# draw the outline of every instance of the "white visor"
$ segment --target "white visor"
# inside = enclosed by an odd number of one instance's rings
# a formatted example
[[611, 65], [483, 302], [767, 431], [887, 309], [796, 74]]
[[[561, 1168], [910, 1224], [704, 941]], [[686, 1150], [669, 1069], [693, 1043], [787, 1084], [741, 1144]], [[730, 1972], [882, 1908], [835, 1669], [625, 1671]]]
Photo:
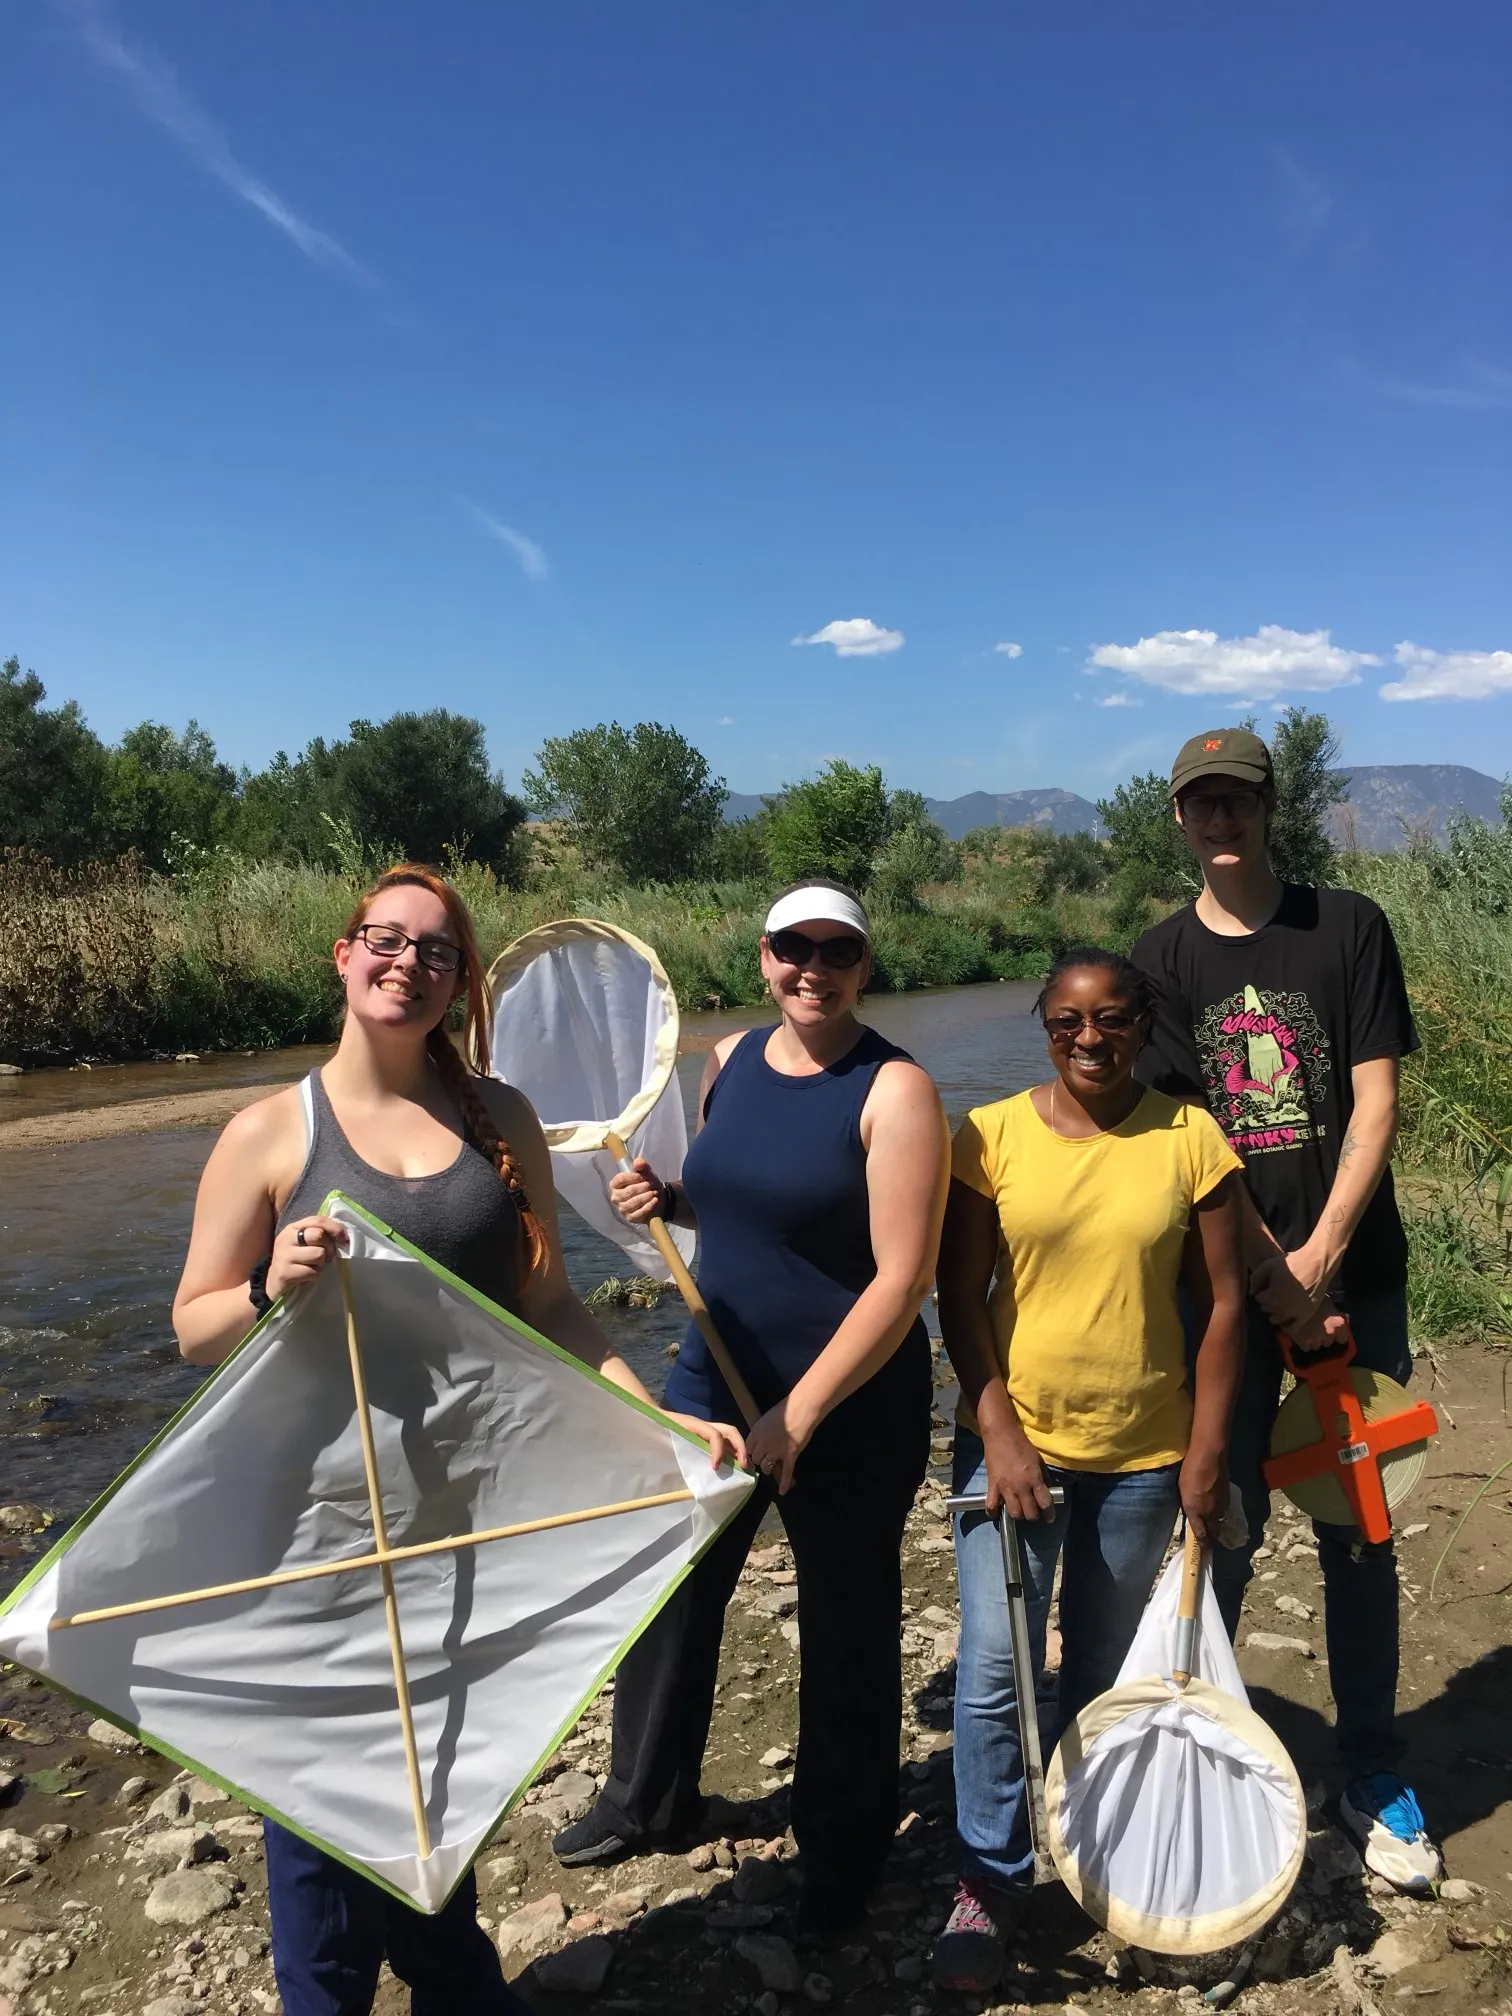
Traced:
[[818, 921], [832, 921], [846, 926], [870, 943], [870, 933], [866, 916], [859, 903], [846, 893], [821, 885], [815, 885], [796, 890], [778, 899], [768, 913], [764, 929], [766, 935]]

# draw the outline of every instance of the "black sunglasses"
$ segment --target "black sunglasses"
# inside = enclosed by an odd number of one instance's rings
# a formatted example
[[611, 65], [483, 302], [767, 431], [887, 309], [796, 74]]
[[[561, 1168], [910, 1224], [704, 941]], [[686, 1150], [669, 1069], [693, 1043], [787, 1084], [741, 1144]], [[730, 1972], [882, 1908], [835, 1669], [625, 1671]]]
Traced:
[[770, 934], [767, 942], [770, 952], [780, 963], [800, 967], [816, 962], [834, 971], [850, 970], [858, 966], [867, 951], [866, 940], [854, 935], [844, 935], [816, 941], [801, 931], [789, 929]]

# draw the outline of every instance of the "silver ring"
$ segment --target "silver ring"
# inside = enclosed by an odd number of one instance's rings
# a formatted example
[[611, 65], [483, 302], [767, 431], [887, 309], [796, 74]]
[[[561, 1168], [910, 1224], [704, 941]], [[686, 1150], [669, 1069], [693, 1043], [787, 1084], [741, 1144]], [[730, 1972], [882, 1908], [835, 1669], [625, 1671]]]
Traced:
[[306, 1233], [306, 1228], [302, 1225], [296, 1229], [296, 1244], [302, 1247], [307, 1244]]

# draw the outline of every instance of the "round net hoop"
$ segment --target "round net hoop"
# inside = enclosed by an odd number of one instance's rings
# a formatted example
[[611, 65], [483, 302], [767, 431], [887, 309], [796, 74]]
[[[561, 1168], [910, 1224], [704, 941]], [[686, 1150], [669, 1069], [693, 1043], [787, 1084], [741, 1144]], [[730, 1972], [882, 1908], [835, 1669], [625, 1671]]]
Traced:
[[607, 1130], [629, 1137], [646, 1121], [674, 1077], [680, 1019], [675, 994], [656, 951], [624, 928], [594, 919], [570, 918], [539, 926], [508, 945], [489, 968], [488, 983], [495, 1003], [494, 1065], [500, 1076], [526, 1090], [536, 1108], [549, 1146], [558, 1153], [575, 1154], [602, 1149]]
[[1064, 1883], [1091, 1918], [1131, 1944], [1160, 1953], [1196, 1956], [1236, 1944], [1264, 1925], [1283, 1904], [1301, 1869], [1306, 1843], [1306, 1806], [1297, 1772], [1278, 1737], [1243, 1700], [1195, 1675], [1183, 1690], [1159, 1676], [1124, 1682], [1093, 1701], [1064, 1732], [1046, 1778], [1051, 1853]]

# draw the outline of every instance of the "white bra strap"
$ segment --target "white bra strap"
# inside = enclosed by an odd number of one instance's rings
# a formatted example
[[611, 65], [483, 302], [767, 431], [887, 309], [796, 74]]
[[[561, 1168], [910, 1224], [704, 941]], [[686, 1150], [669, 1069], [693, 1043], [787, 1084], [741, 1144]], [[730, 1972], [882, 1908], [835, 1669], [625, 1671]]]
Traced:
[[307, 1158], [313, 1150], [315, 1133], [314, 1077], [313, 1071], [300, 1084], [300, 1092], [305, 1131], [306, 1154]]

